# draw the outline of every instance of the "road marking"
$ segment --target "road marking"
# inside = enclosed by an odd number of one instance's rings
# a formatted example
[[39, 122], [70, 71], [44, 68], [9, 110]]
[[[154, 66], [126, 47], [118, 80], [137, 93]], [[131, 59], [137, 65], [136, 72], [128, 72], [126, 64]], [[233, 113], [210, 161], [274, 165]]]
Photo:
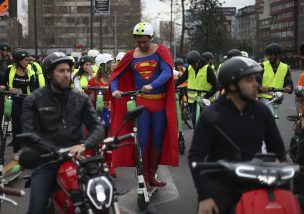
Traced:
[[[173, 179], [169, 170], [167, 166], [160, 166], [158, 171], [157, 173], [163, 181], [167, 182], [167, 185], [158, 189], [158, 191], [150, 198], [151, 200], [148, 209], [160, 204], [166, 203], [170, 201], [172, 201], [178, 198], [179, 194]], [[130, 189], [129, 192], [119, 197], [118, 199], [120, 207], [124, 210], [124, 213], [140, 213], [140, 210], [137, 205], [137, 186]]]

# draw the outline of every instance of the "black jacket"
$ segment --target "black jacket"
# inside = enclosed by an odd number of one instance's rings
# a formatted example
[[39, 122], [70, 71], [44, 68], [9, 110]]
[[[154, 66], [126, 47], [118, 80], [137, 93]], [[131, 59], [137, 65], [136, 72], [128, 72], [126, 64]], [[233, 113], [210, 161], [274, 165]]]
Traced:
[[[78, 144], [84, 139], [84, 143], [87, 148], [91, 148], [104, 138], [104, 129], [88, 96], [82, 93], [70, 92], [64, 96], [60, 96], [53, 93], [48, 86], [46, 86], [35, 91], [30, 95], [24, 99], [22, 115], [22, 124], [23, 132], [34, 132], [48, 140], [50, 140], [60, 147], [66, 147]], [[88, 130], [88, 136], [85, 140], [83, 135], [84, 129], [84, 125]]]
[[[265, 141], [266, 147], [268, 152], [272, 152], [277, 154], [279, 160], [286, 160], [285, 153], [284, 144], [272, 114], [266, 105], [257, 101], [249, 101], [243, 112], [240, 112], [232, 102], [224, 97], [221, 97], [208, 108], [212, 109], [218, 113], [220, 117], [220, 121], [217, 125], [225, 132], [240, 149], [241, 153], [242, 161], [248, 161], [252, 159], [256, 153], [260, 153], [263, 141]], [[205, 118], [201, 116], [198, 121], [194, 133], [188, 159], [190, 164], [194, 161], [214, 161], [221, 160], [240, 161], [236, 159], [238, 154], [235, 148], [211, 125], [207, 124]], [[217, 188], [214, 178], [220, 183], [236, 186], [238, 189], [239, 184], [223, 176], [219, 176], [201, 175], [196, 170], [191, 170], [193, 177], [199, 196], [199, 200], [208, 199], [206, 198], [212, 197], [212, 191]]]

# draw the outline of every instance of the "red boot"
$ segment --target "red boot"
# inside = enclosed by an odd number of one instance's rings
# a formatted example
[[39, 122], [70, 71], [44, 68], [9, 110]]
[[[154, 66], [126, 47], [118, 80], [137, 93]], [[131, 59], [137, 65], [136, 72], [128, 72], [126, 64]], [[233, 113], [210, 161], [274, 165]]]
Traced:
[[149, 182], [148, 182], [149, 166], [149, 159], [147, 150], [148, 150], [147, 148], [146, 150], [142, 155], [142, 159], [144, 174], [144, 179], [146, 187], [148, 191], [151, 191], [152, 188], [151, 187]]
[[112, 165], [112, 151], [106, 151], [106, 155], [105, 160], [106, 158], [106, 162], [108, 165], [109, 169], [109, 173], [112, 177], [116, 178], [116, 170]]
[[150, 153], [149, 172], [149, 182], [151, 186], [162, 187], [166, 185], [166, 182], [164, 182], [160, 181], [155, 178], [155, 175], [157, 171], [160, 157], [161, 153], [161, 152], [156, 150], [152, 148], [151, 149]]

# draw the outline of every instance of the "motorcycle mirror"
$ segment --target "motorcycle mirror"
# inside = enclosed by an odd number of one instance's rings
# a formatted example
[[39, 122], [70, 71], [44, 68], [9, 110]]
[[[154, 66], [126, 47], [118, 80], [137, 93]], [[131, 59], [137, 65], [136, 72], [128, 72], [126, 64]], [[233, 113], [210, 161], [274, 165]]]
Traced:
[[32, 169], [38, 166], [40, 162], [40, 154], [37, 150], [31, 149], [24, 149], [26, 150], [22, 150], [20, 155], [19, 158], [19, 162], [22, 167], [26, 169]]
[[144, 106], [139, 106], [127, 112], [124, 118], [124, 121], [127, 121], [125, 122], [135, 120], [142, 112], [144, 108]]

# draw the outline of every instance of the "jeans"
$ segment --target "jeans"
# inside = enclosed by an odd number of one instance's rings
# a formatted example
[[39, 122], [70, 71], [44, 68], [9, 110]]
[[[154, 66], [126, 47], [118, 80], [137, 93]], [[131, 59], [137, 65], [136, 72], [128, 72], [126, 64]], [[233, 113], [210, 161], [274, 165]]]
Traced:
[[52, 164], [33, 170], [31, 177], [31, 183], [30, 196], [29, 209], [27, 213], [28, 214], [41, 214], [46, 213], [46, 210], [51, 194], [56, 186], [56, 178], [59, 165], [59, 164], [55, 163], [57, 164]]

